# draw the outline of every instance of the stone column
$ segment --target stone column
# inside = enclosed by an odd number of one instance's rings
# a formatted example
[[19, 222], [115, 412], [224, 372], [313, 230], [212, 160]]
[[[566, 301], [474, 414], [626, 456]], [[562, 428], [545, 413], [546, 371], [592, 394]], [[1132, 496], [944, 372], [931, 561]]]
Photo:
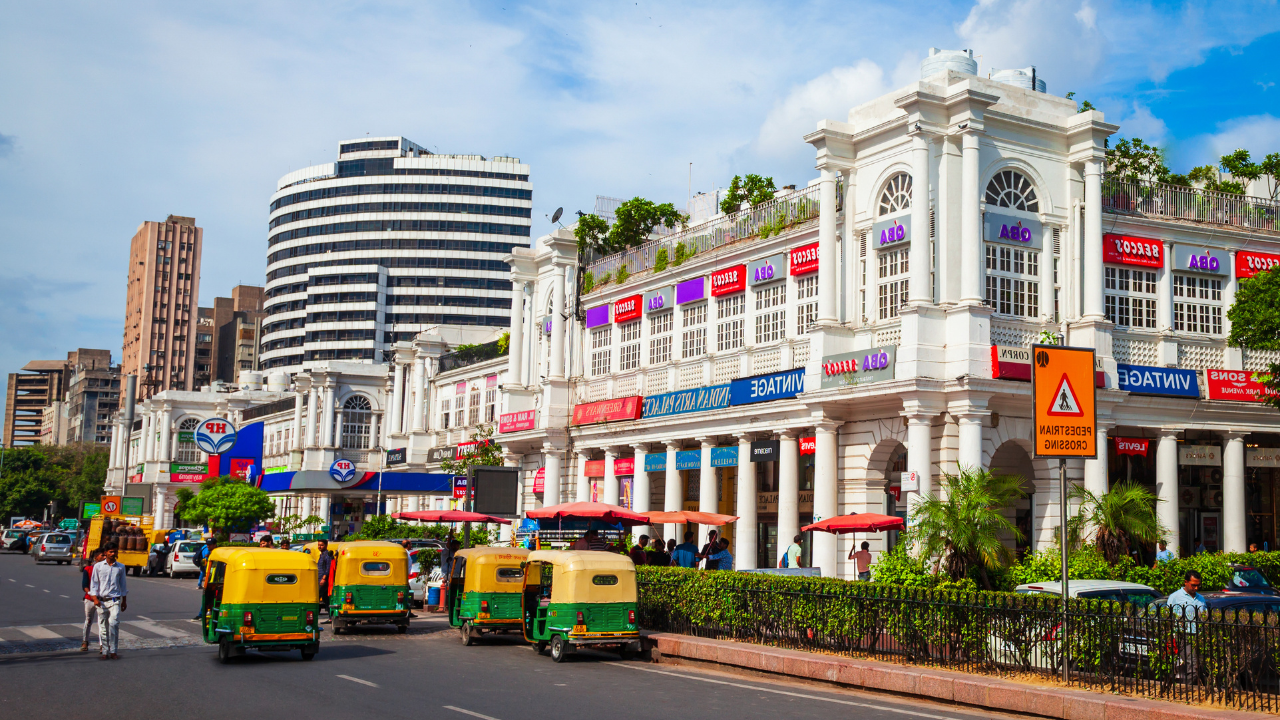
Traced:
[[507, 381], [512, 384], [524, 386], [523, 377], [524, 325], [524, 294], [526, 283], [522, 280], [512, 279], [512, 294], [511, 321], [509, 332], [508, 369]]
[[839, 262], [839, 254], [837, 244], [837, 216], [836, 175], [832, 170], [824, 168], [820, 170], [819, 196], [820, 204], [819, 213], [818, 284], [819, 288], [817, 314], [817, 323], [838, 323], [837, 299], [840, 295], [837, 285], [837, 273]]
[[119, 462], [120, 438], [122, 434], [119, 422], [114, 422], [112, 426], [111, 438], [109, 454], [109, 463], [108, 468], [113, 469], [119, 467]]
[[929, 142], [922, 133], [911, 135], [912, 147], [911, 155], [912, 167], [912, 196], [910, 246], [910, 274], [909, 301], [913, 303], [931, 303], [933, 299], [931, 278], [932, 266], [930, 259], [929, 212]]
[[162, 410], [160, 416], [160, 439], [159, 437], [160, 448], [158, 460], [162, 462], [171, 462], [172, 458], [171, 454], [172, 422], [172, 408], [166, 405]]
[[1234, 432], [1224, 433], [1225, 447], [1223, 453], [1223, 496], [1222, 523], [1223, 551], [1230, 553], [1244, 553], [1247, 548], [1247, 534], [1245, 496], [1245, 454], [1243, 434]]
[[[799, 534], [799, 463], [798, 430], [789, 429], [782, 432], [780, 438], [778, 500], [778, 550], [780, 554], [791, 544], [794, 537]], [[778, 558], [773, 558], [774, 564]]]
[[413, 415], [411, 422], [406, 424], [415, 433], [421, 433], [425, 431], [425, 419], [426, 411], [425, 402], [426, 394], [425, 389], [426, 363], [426, 357], [419, 357], [414, 360], [413, 371], [414, 394]]
[[307, 416], [306, 438], [305, 447], [315, 447], [318, 443], [319, 438], [318, 427], [318, 407], [320, 403], [320, 396], [317, 386], [313, 383], [309, 389]]
[[555, 505], [563, 502], [561, 491], [561, 453], [549, 444], [544, 444], [543, 451], [545, 462], [544, 485], [543, 505]]
[[985, 272], [981, 235], [980, 190], [979, 135], [972, 131], [962, 134], [962, 178], [960, 198], [961, 222], [961, 303], [981, 304], [984, 298], [983, 277]]
[[977, 469], [983, 468], [983, 447], [984, 437], [983, 420], [985, 416], [980, 414], [962, 414], [957, 417], [958, 423], [958, 459], [959, 471], [966, 468]]
[[932, 484], [932, 415], [921, 413], [907, 415], [907, 471], [917, 473], [919, 480], [918, 492], [908, 495], [908, 511], [923, 497], [935, 493]]
[[[699, 512], [718, 513], [718, 490], [715, 469], [712, 465], [712, 450], [715, 445], [714, 438], [708, 437], [699, 438], [701, 448], [700, 453]], [[701, 525], [699, 536], [696, 543], [700, 547], [709, 531], [717, 528], [707, 525]]]
[[1171, 548], [1176, 555], [1180, 555], [1180, 534], [1179, 511], [1177, 430], [1162, 430], [1159, 437], [1156, 452], [1156, 475], [1157, 495], [1160, 500], [1157, 506], [1159, 520], [1165, 531]]
[[156, 484], [153, 513], [155, 520], [155, 528], [169, 528], [172, 524], [169, 520], [168, 512], [166, 507], [168, 490], [167, 486], [163, 484]]
[[1084, 464], [1084, 488], [1099, 497], [1109, 491], [1109, 472], [1107, 448], [1107, 436], [1109, 428], [1100, 423], [1096, 429], [1096, 439], [1098, 454], [1097, 459], [1085, 459]]
[[303, 413], [304, 397], [303, 392], [299, 391], [295, 393], [295, 403], [293, 416], [292, 429], [292, 449], [301, 449], [304, 445], [302, 437], [302, 423]]
[[565, 304], [565, 279], [563, 270], [557, 266], [553, 275], [553, 300], [550, 363], [547, 375], [548, 379], [561, 380], [565, 379], [565, 319], [563, 315]]
[[590, 501], [590, 483], [587, 473], [586, 464], [590, 456], [590, 449], [579, 449], [577, 452], [577, 479], [576, 496], [575, 500], [578, 502], [586, 502]]
[[390, 423], [388, 428], [389, 434], [398, 434], [402, 426], [402, 417], [404, 401], [405, 371], [405, 366], [398, 362], [394, 362], [394, 379], [392, 403], [390, 410]]
[[[665, 484], [664, 511], [675, 512], [682, 511], [684, 490], [677, 467], [677, 453], [680, 447], [678, 442], [666, 442]], [[667, 539], [675, 539], [679, 545], [682, 541], [683, 524], [671, 524], [666, 527]]]
[[154, 459], [154, 435], [153, 412], [149, 410], [143, 416], [141, 451], [142, 462], [150, 461]]
[[[633, 448], [633, 458], [634, 466], [632, 495], [633, 501], [633, 511], [640, 513], [645, 513], [650, 511], [651, 492], [649, 475], [645, 467], [645, 455], [647, 451], [647, 444], [635, 444]], [[653, 530], [648, 524], [633, 528], [633, 537], [638, 538], [641, 534], [653, 535]]]
[[[848, 275], [848, 298], [845, 302], [845, 307], [850, 314], [848, 319], [854, 327], [861, 326], [863, 312], [858, 300], [861, 288], [860, 257], [860, 240], [855, 229], [856, 215], [856, 173], [846, 169], [843, 173], [844, 187], [844, 200], [843, 235], [845, 242], [844, 270]], [[753, 568], [755, 559], [753, 554], [751, 561]], [[735, 551], [735, 561], [738, 556]]]
[[[823, 421], [816, 426], [815, 445], [814, 522], [818, 522], [838, 515], [838, 436], [839, 424], [832, 421]], [[839, 561], [837, 535], [825, 532], [814, 532], [812, 544], [812, 565], [821, 568], [823, 577], [839, 577]]]
[[315, 505], [314, 510], [314, 514], [321, 518], [323, 524], [328, 524], [330, 521], [330, 497], [327, 495], [321, 495]]
[[1085, 196], [1085, 213], [1083, 247], [1084, 262], [1083, 267], [1083, 320], [1105, 321], [1103, 302], [1103, 278], [1104, 272], [1102, 238], [1102, 164], [1100, 159], [1090, 159], [1085, 162], [1084, 174]]
[[[1237, 251], [1232, 250], [1228, 252], [1229, 258], [1226, 270], [1227, 276], [1223, 281], [1222, 308], [1222, 328], [1224, 337], [1229, 336], [1232, 330], [1232, 323], [1227, 311], [1234, 305], [1239, 285], [1235, 270], [1236, 265]], [[1225, 369], [1234, 370], [1244, 370], [1244, 353], [1242, 348], [1228, 345], [1224, 350], [1223, 362]]]
[[324, 389], [324, 413], [322, 443], [324, 447], [333, 447], [335, 411], [335, 404], [334, 389], [331, 383], [326, 382]]
[[619, 504], [619, 485], [616, 473], [615, 463], [617, 458], [617, 449], [613, 447], [606, 447], [604, 453], [604, 461], [605, 467], [601, 501], [607, 504], [614, 505]]
[[371, 451], [379, 445], [381, 421], [381, 412], [372, 412], [370, 418], [369, 439], [367, 445], [367, 449]]
[[1166, 241], [1162, 243], [1163, 261], [1162, 271], [1157, 288], [1157, 308], [1158, 312], [1157, 327], [1161, 332], [1170, 331], [1173, 325], [1173, 243]]
[[[751, 457], [751, 448], [752, 436], [748, 434], [738, 434], [738, 453], [736, 513], [739, 517], [735, 524], [736, 548], [731, 549], [735, 559], [735, 568], [739, 570], [756, 568], [758, 549], [757, 488], [755, 469]], [[846, 213], [850, 207], [846, 204]]]

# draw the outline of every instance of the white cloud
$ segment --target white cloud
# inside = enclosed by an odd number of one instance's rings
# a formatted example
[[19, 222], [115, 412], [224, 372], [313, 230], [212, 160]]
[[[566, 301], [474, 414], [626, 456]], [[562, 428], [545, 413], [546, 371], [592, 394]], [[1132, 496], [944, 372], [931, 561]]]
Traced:
[[1097, 12], [1089, 2], [1056, 2], [1052, 0], [979, 0], [956, 30], [961, 42], [981, 55], [979, 72], [983, 74], [996, 70], [1036, 66], [1040, 77], [1045, 78], [1050, 93], [1063, 94], [1091, 78], [1106, 55], [1107, 41], [1097, 27]]
[[835, 68], [795, 88], [769, 112], [757, 136], [755, 147], [761, 154], [775, 156], [795, 152], [799, 138], [815, 129], [818, 121], [824, 119], [847, 120], [850, 108], [877, 97], [890, 89], [887, 83], [885, 71], [875, 63], [865, 59], [852, 66]]
[[1155, 116], [1147, 106], [1138, 101], [1133, 101], [1129, 106], [1117, 112], [1107, 113], [1107, 120], [1120, 126], [1119, 136], [1130, 138], [1141, 138], [1145, 143], [1161, 146], [1165, 143], [1169, 129], [1163, 120]]
[[1236, 118], [1219, 125], [1216, 132], [1203, 134], [1189, 139], [1183, 143], [1178, 154], [1180, 162], [1188, 167], [1206, 164], [1217, 164], [1221, 156], [1241, 148], [1249, 150], [1255, 161], [1276, 150], [1276, 138], [1280, 136], [1280, 117], [1268, 114]]

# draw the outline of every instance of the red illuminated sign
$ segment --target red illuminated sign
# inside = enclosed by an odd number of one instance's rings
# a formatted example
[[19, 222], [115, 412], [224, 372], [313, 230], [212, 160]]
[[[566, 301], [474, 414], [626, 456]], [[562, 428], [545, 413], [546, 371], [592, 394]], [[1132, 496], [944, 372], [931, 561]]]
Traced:
[[1242, 251], [1237, 253], [1235, 273], [1237, 278], [1250, 278], [1259, 273], [1267, 272], [1280, 263], [1280, 255]]
[[503, 433], [534, 429], [536, 410], [528, 410], [517, 412], [504, 414], [499, 417], [499, 432]]
[[629, 397], [586, 404], [576, 405], [573, 410], [571, 425], [580, 425], [614, 421], [640, 419], [643, 408], [642, 397], [638, 396]]
[[626, 322], [640, 317], [642, 313], [642, 296], [638, 294], [616, 301], [613, 306], [613, 322], [618, 323]]
[[1114, 439], [1117, 455], [1134, 455], [1147, 456], [1150, 442], [1149, 439], [1139, 438], [1135, 438], [1115, 437]]
[[[634, 475], [634, 468], [635, 466], [633, 458], [615, 458], [614, 463], [614, 474], [618, 477], [630, 475]], [[587, 477], [604, 477], [606, 473], [606, 469], [605, 460], [588, 460], [585, 465], [585, 472]]]
[[815, 242], [800, 247], [794, 248], [790, 251], [790, 275], [797, 276], [816, 271], [819, 267], [818, 250], [819, 244]]
[[1216, 400], [1227, 400], [1262, 403], [1267, 401], [1269, 397], [1278, 397], [1280, 393], [1270, 390], [1259, 378], [1265, 374], [1246, 371], [1207, 369], [1206, 373], [1207, 399]]
[[727, 295], [745, 290], [746, 284], [746, 265], [738, 265], [711, 273], [711, 296]]
[[799, 455], [816, 454], [816, 437], [803, 437], [799, 439]]
[[1164, 266], [1163, 242], [1159, 240], [1126, 236], [1114, 234], [1106, 234], [1103, 241], [1104, 263], [1124, 264], [1158, 268]]
[[545, 490], [545, 468], [539, 468], [535, 475], [533, 485], [533, 492], [538, 493], [543, 493]]

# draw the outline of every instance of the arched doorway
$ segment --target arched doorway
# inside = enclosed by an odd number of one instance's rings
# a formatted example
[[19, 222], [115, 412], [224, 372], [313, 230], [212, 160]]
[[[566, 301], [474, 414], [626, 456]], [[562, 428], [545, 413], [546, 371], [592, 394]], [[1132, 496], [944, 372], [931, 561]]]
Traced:
[[1035, 538], [1039, 529], [1036, 525], [1036, 497], [1035, 470], [1032, 460], [1025, 449], [1018, 442], [1008, 441], [1000, 446], [992, 456], [990, 465], [992, 474], [1003, 475], [1014, 475], [1022, 478], [1021, 488], [1025, 494], [1024, 498], [1014, 500], [1012, 504], [1004, 509], [1004, 514], [1019, 530], [1021, 538], [1008, 537], [1005, 542], [1014, 546], [1019, 557], [1036, 551]]

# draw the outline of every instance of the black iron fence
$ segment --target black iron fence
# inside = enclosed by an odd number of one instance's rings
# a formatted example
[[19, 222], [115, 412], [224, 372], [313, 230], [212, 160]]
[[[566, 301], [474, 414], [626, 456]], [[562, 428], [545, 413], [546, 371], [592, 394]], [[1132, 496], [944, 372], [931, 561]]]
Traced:
[[906, 589], [868, 583], [772, 578], [734, 573], [689, 572], [644, 573], [639, 592], [640, 623], [645, 629], [932, 666], [972, 673], [1027, 674], [1061, 678], [1065, 651], [1071, 684], [1095, 690], [1192, 703], [1211, 703], [1244, 710], [1280, 712], [1280, 599], [1259, 598], [1260, 611], [1214, 610], [1187, 619], [1172, 608], [1145, 608], [1103, 600], [1071, 599], [1065, 619], [1060, 598], [1050, 596]]

